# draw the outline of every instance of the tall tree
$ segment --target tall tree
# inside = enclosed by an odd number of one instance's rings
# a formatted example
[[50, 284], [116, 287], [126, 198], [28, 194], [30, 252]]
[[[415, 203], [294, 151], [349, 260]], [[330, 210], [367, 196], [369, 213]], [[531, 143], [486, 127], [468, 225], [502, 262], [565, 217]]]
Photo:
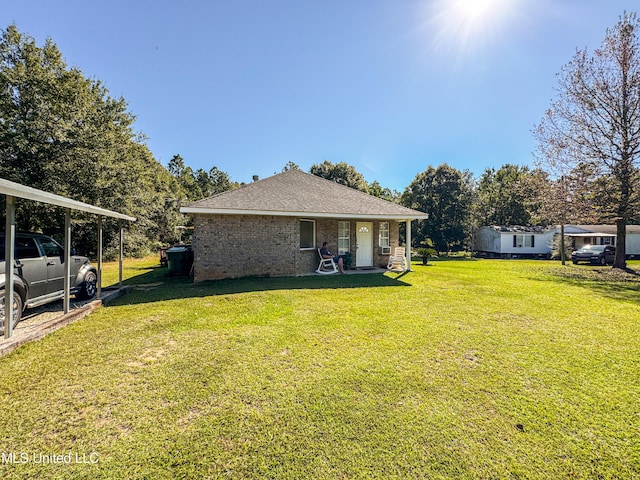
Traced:
[[556, 178], [560, 178], [562, 173], [578, 168], [591, 172], [591, 176], [607, 186], [603, 193], [603, 215], [617, 225], [615, 268], [626, 268], [626, 226], [637, 214], [640, 201], [640, 192], [638, 164], [640, 160], [640, 58], [639, 23], [635, 13], [625, 13], [613, 29], [608, 29], [602, 45], [591, 57], [586, 49], [577, 51], [573, 58], [560, 72], [557, 96], [534, 132], [538, 142], [538, 156]]
[[311, 165], [310, 173], [315, 175], [364, 192], [368, 192], [368, 188], [367, 183], [362, 175], [352, 166], [345, 162], [341, 162], [334, 164], [326, 159], [323, 163]]
[[295, 162], [291, 161], [289, 161], [283, 168], [281, 172], [286, 172], [290, 170], [301, 170], [299, 166]]
[[503, 225], [507, 226], [518, 225], [529, 225], [531, 221], [530, 200], [528, 196], [530, 191], [526, 186], [525, 180], [530, 174], [528, 167], [521, 167], [506, 163], [497, 170], [488, 167], [483, 173], [478, 181], [476, 189], [475, 217], [479, 226], [488, 225]]
[[560, 232], [558, 246], [559, 255], [563, 265], [565, 264], [567, 248], [564, 230], [565, 225], [569, 223], [579, 224], [600, 223], [600, 217], [598, 213], [597, 202], [599, 187], [591, 179], [592, 173], [581, 164], [579, 167], [551, 180], [549, 173], [541, 169], [535, 169], [526, 177], [522, 183], [532, 194], [526, 198], [533, 205], [532, 216], [534, 223], [542, 225], [560, 224]]
[[194, 201], [238, 187], [238, 183], [232, 182], [228, 174], [214, 166], [208, 172], [201, 168], [195, 171], [190, 167], [186, 165], [182, 156], [177, 154], [172, 157], [167, 166], [168, 173], [178, 182], [181, 187], [181, 194], [178, 203]]
[[413, 236], [416, 244], [426, 244], [430, 239], [437, 251], [444, 252], [460, 250], [464, 248], [469, 235], [469, 219], [473, 189], [473, 181], [471, 173], [467, 171], [463, 172], [453, 168], [446, 164], [442, 164], [436, 168], [430, 166], [423, 172], [417, 175], [410, 185], [404, 191], [400, 199], [400, 203], [410, 208], [416, 209], [429, 214], [429, 219], [415, 222]]
[[[79, 69], [67, 67], [57, 46], [49, 39], [40, 48], [30, 36], [21, 34], [14, 24], [0, 33], [0, 176], [16, 182], [81, 201], [135, 216], [139, 219], [132, 224], [128, 236], [128, 253], [144, 253], [159, 236], [158, 223], [166, 199], [172, 195], [170, 184], [167, 172], [153, 157], [144, 143], [144, 138], [133, 131], [134, 116], [128, 112], [125, 100], [111, 98], [107, 89], [98, 81], [85, 78]], [[62, 229], [64, 212], [57, 208], [21, 200], [17, 210], [18, 228], [53, 233]], [[74, 243], [77, 249], [91, 255], [96, 252], [95, 223], [74, 222]], [[116, 223], [107, 221], [105, 227], [106, 250], [115, 249], [118, 243]]]
[[238, 182], [232, 181], [229, 175], [225, 172], [221, 170], [214, 166], [210, 169], [208, 173], [209, 181], [209, 189], [206, 193], [206, 196], [208, 196], [216, 194], [239, 187]]
[[207, 172], [201, 169], [200, 171], [194, 172], [192, 168], [186, 165], [183, 158], [178, 153], [171, 158], [167, 167], [169, 172], [178, 182], [181, 185], [184, 198], [180, 198], [180, 201], [193, 201], [201, 199], [207, 196], [206, 191], [208, 190], [209, 180]]
[[373, 196], [384, 199], [391, 202], [397, 203], [401, 194], [398, 191], [390, 189], [386, 187], [382, 187], [379, 182], [375, 181], [368, 184], [368, 193]]
[[522, 184], [532, 193], [527, 199], [532, 217], [532, 223], [542, 225], [569, 224], [588, 224], [599, 223], [603, 221], [602, 208], [599, 204], [603, 188], [598, 181], [594, 181], [593, 174], [586, 165], [582, 164], [576, 168], [554, 178], [545, 170], [536, 168], [526, 178]]

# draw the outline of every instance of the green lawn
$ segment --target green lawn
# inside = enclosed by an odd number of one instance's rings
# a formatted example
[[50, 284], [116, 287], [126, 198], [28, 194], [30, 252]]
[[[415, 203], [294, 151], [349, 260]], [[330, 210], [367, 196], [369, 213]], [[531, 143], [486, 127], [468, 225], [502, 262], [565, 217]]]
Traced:
[[126, 263], [125, 276], [132, 292], [82, 320], [0, 359], [0, 418], [0, 478], [174, 479], [223, 478], [325, 479], [362, 478], [495, 479], [640, 479], [640, 277], [611, 274], [613, 270], [540, 261], [440, 260], [407, 274], [324, 276], [277, 279], [249, 279], [192, 284], [185, 279], [166, 277], [166, 269], [152, 268], [157, 259]]

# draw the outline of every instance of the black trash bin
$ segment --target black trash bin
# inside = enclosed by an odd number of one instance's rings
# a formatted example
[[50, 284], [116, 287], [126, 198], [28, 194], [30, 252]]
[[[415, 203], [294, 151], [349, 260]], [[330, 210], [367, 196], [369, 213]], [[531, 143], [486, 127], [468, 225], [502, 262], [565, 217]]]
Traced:
[[193, 260], [193, 253], [190, 247], [186, 246], [176, 246], [167, 250], [166, 252], [169, 269], [169, 275], [187, 275], [190, 273]]

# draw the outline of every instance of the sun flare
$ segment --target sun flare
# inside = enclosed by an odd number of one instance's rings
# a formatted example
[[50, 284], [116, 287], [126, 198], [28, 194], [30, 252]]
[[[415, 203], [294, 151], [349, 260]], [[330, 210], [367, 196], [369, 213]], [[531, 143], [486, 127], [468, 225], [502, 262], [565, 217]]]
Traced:
[[490, 40], [498, 37], [506, 23], [516, 12], [516, 3], [520, 0], [440, 0], [432, 4], [433, 8], [430, 22], [435, 28], [435, 40], [437, 48], [461, 52], [476, 49], [486, 45]]
[[483, 17], [492, 15], [496, 13], [495, 11], [501, 2], [501, 0], [454, 0], [453, 7], [456, 10], [455, 14], [460, 17], [465, 18], [469, 21], [473, 21], [483, 19]]

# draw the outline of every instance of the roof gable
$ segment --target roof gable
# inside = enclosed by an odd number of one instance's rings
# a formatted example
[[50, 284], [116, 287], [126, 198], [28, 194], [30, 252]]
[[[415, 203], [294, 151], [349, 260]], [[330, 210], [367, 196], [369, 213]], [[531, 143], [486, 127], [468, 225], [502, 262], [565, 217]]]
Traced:
[[401, 219], [427, 219], [427, 214], [405, 207], [305, 172], [295, 169], [288, 171], [192, 203], [180, 210], [184, 213], [246, 214], [253, 215], [275, 215], [346, 218], [351, 217]]

